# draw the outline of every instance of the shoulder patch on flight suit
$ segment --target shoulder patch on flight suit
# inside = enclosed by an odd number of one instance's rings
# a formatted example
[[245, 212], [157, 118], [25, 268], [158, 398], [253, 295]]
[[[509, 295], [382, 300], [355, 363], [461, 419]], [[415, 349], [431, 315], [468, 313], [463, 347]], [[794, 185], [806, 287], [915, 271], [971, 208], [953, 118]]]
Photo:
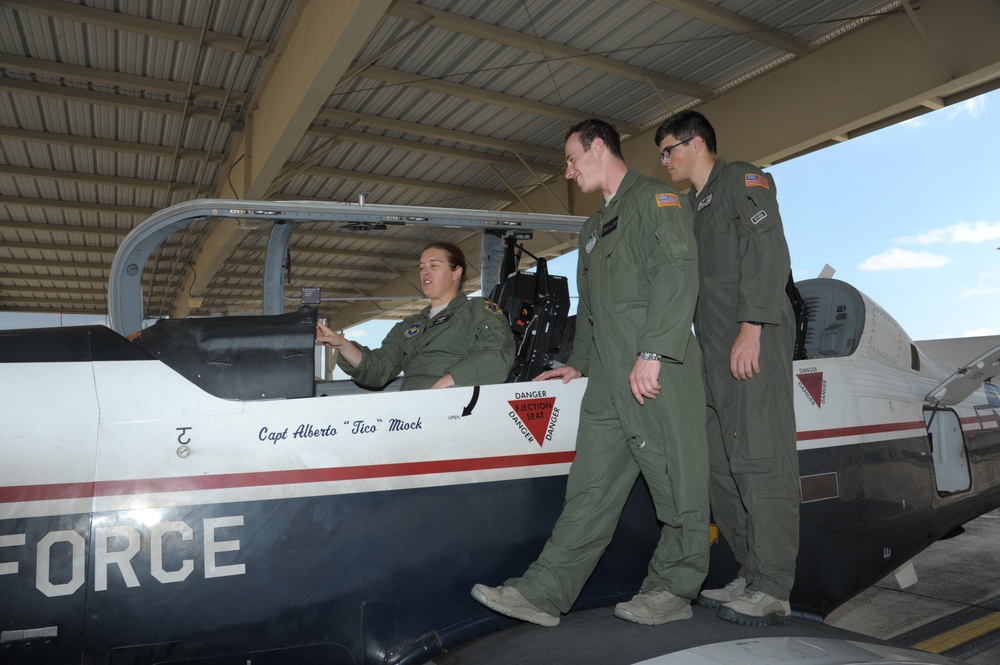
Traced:
[[682, 207], [680, 199], [678, 195], [671, 193], [659, 193], [661, 194], [656, 194], [655, 199], [658, 207]]
[[767, 217], [767, 213], [762, 210], [752, 216], [750, 221], [753, 225], [758, 223]]
[[404, 334], [405, 338], [412, 338], [419, 334], [421, 327], [421, 323], [417, 322], [413, 322]]
[[770, 188], [766, 177], [758, 174], [749, 173], [745, 175], [745, 183], [747, 187], [758, 186], [768, 189]]
[[500, 307], [495, 303], [489, 300], [484, 300], [484, 305], [486, 310], [492, 314], [501, 315], [503, 313]]
[[585, 250], [587, 254], [591, 253], [594, 248], [596, 244], [597, 238], [596, 232], [592, 232], [588, 238], [587, 245], [586, 243]]

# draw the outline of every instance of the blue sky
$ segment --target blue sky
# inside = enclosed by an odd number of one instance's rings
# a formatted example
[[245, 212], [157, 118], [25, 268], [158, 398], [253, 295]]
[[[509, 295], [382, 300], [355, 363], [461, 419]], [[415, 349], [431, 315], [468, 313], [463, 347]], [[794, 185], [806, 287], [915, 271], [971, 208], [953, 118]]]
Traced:
[[[835, 277], [853, 284], [887, 310], [915, 340], [1000, 334], [1000, 182], [1000, 90], [769, 168], [776, 180], [780, 206], [796, 279], [816, 277], [827, 262], [836, 270]], [[0, 328], [89, 323], [95, 318], [0, 314]], [[367, 345], [377, 345], [392, 323], [372, 322], [353, 329], [348, 335]], [[550, 272], [572, 277], [575, 273], [575, 253], [550, 262]], [[720, 135], [721, 154], [725, 157], [725, 137]]]
[[1000, 186], [1000, 90], [769, 168], [775, 179], [795, 279], [816, 278], [826, 262], [836, 270], [835, 277], [853, 284], [888, 311], [915, 340], [1000, 334]]

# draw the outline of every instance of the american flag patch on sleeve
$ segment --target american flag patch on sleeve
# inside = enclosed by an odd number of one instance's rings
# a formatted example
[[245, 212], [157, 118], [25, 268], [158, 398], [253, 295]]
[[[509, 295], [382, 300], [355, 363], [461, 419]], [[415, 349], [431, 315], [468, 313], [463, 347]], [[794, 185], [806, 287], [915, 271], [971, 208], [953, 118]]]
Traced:
[[745, 175], [745, 183], [747, 187], [754, 186], [760, 186], [769, 189], [769, 184], [766, 178], [762, 175], [750, 173]]
[[657, 207], [669, 207], [667, 206], [681, 207], [681, 203], [678, 195], [671, 193], [662, 193], [656, 195]]

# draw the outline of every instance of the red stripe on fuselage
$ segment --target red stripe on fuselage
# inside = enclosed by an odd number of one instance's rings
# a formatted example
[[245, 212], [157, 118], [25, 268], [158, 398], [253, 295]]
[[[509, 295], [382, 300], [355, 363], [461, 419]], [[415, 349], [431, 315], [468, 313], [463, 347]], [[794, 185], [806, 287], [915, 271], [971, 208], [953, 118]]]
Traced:
[[920, 429], [925, 430], [925, 424], [921, 421], [914, 421], [910, 422], [886, 423], [879, 424], [826, 429], [821, 430], [801, 431], [797, 433], [797, 441], [801, 441], [872, 434]]
[[[0, 488], [0, 503], [10, 503], [144, 494], [286, 485], [437, 474], [570, 463], [575, 456], [575, 452], [561, 452], [499, 457], [462, 459], [348, 467], [178, 477], [128, 480], [16, 486]], [[922, 421], [912, 421], [797, 432], [797, 441], [803, 441], [920, 429], [926, 427]]]
[[0, 488], [0, 503], [7, 503], [160, 493], [298, 484], [423, 475], [562, 464], [572, 462], [576, 452], [565, 452], [482, 458], [417, 462], [335, 468], [310, 469], [164, 478], [16, 486]]

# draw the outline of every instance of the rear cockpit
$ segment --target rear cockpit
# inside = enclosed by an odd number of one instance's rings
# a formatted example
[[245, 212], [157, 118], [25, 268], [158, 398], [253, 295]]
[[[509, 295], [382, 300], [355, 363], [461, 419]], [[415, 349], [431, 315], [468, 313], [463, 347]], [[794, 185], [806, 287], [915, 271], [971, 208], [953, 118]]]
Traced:
[[922, 370], [921, 354], [903, 329], [883, 308], [849, 284], [835, 279], [818, 278], [797, 282], [796, 286], [805, 304], [800, 319], [805, 317], [805, 335], [797, 360], [850, 357], [856, 354], [875, 360], [879, 360], [899, 368], [918, 371]]
[[796, 286], [805, 304], [802, 314], [806, 317], [803, 359], [812, 359], [846, 357], [852, 355], [857, 348], [864, 329], [865, 315], [865, 303], [860, 293], [847, 283], [831, 279], [812, 279], [798, 282]]

